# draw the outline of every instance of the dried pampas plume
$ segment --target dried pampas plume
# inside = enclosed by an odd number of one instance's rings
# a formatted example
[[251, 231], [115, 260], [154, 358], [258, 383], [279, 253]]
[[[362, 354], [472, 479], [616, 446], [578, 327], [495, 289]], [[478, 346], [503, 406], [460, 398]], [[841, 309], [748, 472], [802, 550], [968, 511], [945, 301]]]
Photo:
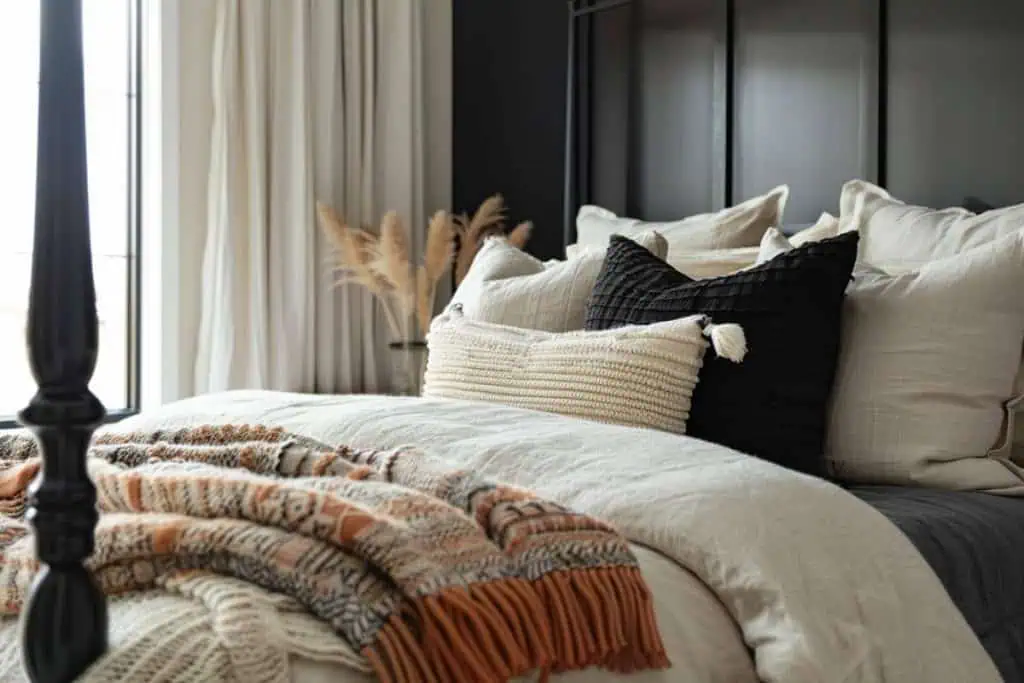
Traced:
[[362, 229], [352, 229], [339, 219], [336, 213], [331, 207], [318, 203], [317, 208], [319, 223], [338, 254], [339, 267], [344, 273], [339, 283], [355, 282], [363, 286], [376, 295], [383, 295], [386, 284], [374, 271], [372, 264], [375, 236]]
[[384, 216], [381, 225], [380, 236], [377, 242], [372, 265], [374, 271], [388, 282], [398, 309], [406, 317], [411, 316], [415, 305], [415, 277], [405, 228], [397, 212], [391, 211]]
[[507, 238], [509, 243], [520, 249], [524, 249], [531, 235], [534, 225], [530, 222], [525, 222], [516, 226], [509, 234]]
[[488, 235], [502, 232], [505, 216], [504, 198], [498, 194], [484, 200], [471, 219], [464, 214], [454, 219], [456, 232], [459, 238], [459, 248], [455, 264], [455, 276], [456, 284], [461, 283], [469, 269], [483, 241]]
[[378, 235], [366, 228], [353, 228], [343, 221], [331, 207], [317, 202], [317, 212], [320, 226], [334, 248], [338, 269], [343, 273], [337, 284], [355, 283], [365, 287], [380, 303], [395, 341], [412, 341], [414, 337], [412, 327], [415, 320], [424, 335], [431, 321], [438, 284], [452, 264], [454, 257], [454, 230], [450, 216], [444, 211], [437, 212], [428, 224], [424, 264], [417, 266], [412, 256], [408, 231], [397, 212], [388, 212], [382, 219]]
[[[364, 287], [380, 301], [395, 341], [413, 341], [412, 324], [417, 323], [421, 333], [425, 335], [432, 320], [438, 286], [441, 280], [454, 264], [456, 284], [464, 278], [483, 241], [489, 236], [504, 233], [505, 205], [500, 194], [484, 201], [472, 217], [464, 215], [455, 217], [444, 211], [437, 211], [428, 222], [422, 264], [417, 264], [413, 258], [409, 234], [399, 215], [392, 210], [383, 217], [378, 234], [367, 228], [352, 228], [332, 208], [317, 202], [319, 224], [336, 252], [337, 265], [342, 274], [337, 284], [355, 283]], [[516, 247], [523, 248], [530, 237], [532, 223], [522, 223], [507, 234], [506, 239]], [[456, 250], [455, 238], [460, 242]]]

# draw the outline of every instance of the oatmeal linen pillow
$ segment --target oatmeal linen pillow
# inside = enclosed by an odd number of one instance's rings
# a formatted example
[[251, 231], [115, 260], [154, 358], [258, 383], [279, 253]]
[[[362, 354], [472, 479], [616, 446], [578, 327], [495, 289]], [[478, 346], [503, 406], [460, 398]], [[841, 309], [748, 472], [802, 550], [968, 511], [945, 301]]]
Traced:
[[[861, 234], [860, 259], [891, 273], [902, 273], [934, 260], [951, 257], [964, 251], [1024, 230], [1024, 203], [977, 214], [962, 208], [935, 209], [907, 204], [893, 197], [883, 189], [863, 180], [852, 180], [842, 190], [840, 220], [844, 229], [857, 229]], [[1019, 404], [1011, 413], [1011, 429], [1015, 429], [1013, 448], [1018, 459], [1024, 459], [1024, 404]], [[1016, 394], [1024, 394], [1024, 361], [1016, 370]]]
[[[678, 250], [668, 263], [678, 270], [694, 278], [701, 279], [729, 274], [755, 265], [760, 251], [759, 247], [740, 247], [742, 248], [686, 251]], [[567, 258], [572, 259], [594, 251], [604, 254], [606, 247], [582, 247], [578, 245], [571, 245], [567, 250]]]
[[853, 180], [844, 185], [840, 201], [842, 229], [857, 229], [861, 234], [859, 259], [891, 273], [907, 272], [927, 262], [949, 257], [1024, 229], [1024, 204], [976, 214], [962, 208], [935, 209], [907, 204], [895, 198], [885, 190], [863, 180]]
[[1007, 406], [1015, 400], [1014, 380], [1024, 339], [1024, 235], [1021, 230], [951, 258], [934, 261], [909, 272], [891, 275], [866, 267], [858, 271], [845, 299], [839, 364], [834, 387], [826, 455], [831, 473], [839, 479], [859, 483], [913, 485], [1017, 495], [1024, 495], [1024, 459], [1014, 456], [1006, 435], [1013, 429]]
[[617, 234], [629, 237], [643, 231], [654, 230], [664, 236], [668, 243], [668, 257], [670, 261], [678, 254], [686, 252], [747, 247], [756, 247], [767, 228], [781, 224], [789, 192], [788, 186], [780, 186], [765, 194], [718, 212], [696, 215], [682, 220], [665, 222], [647, 222], [636, 219], [620, 217], [608, 210], [592, 205], [584, 206], [578, 211], [577, 221], [578, 247], [607, 247], [611, 236]]
[[[691, 398], [708, 344], [704, 335], [714, 338], [717, 348], [739, 363], [746, 347], [741, 328], [735, 325], [711, 326], [705, 316], [693, 316], [656, 325], [624, 327], [609, 331], [554, 333], [516, 328], [470, 320], [455, 311], [436, 318], [427, 337], [429, 353], [423, 392], [424, 397], [483, 401], [610, 423], [685, 433]], [[723, 338], [732, 346], [721, 346]]]
[[[839, 218], [824, 212], [817, 222], [798, 232], [788, 239], [780, 232], [774, 228], [768, 228], [759, 247], [686, 251], [678, 250], [673, 257], [666, 260], [669, 265], [692, 278], [700, 279], [724, 276], [758, 265], [791, 248], [837, 236], [840, 231]], [[594, 250], [605, 252], [604, 247], [585, 247], [575, 244], [567, 246], [567, 257], [571, 259]], [[785, 246], [784, 250], [771, 246], [778, 243], [769, 237], [770, 233], [780, 237]]]
[[[555, 332], [583, 329], [587, 301], [604, 261], [604, 249], [591, 251], [569, 261], [543, 262], [499, 238], [491, 238], [482, 246], [465, 278], [451, 299], [449, 311], [459, 305], [467, 318], [504, 325]], [[631, 238], [642, 247], [662, 256], [666, 253], [665, 241], [656, 232], [646, 231]]]

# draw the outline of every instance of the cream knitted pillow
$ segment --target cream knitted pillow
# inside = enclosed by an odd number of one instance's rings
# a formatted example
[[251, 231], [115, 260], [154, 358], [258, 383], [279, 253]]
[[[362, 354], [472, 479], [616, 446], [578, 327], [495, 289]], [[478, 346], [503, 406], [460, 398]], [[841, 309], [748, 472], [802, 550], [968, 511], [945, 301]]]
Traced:
[[427, 337], [429, 352], [423, 396], [490, 402], [610, 423], [684, 433], [693, 394], [709, 336], [718, 353], [739, 363], [746, 351], [742, 329], [735, 325], [712, 325], [704, 315], [644, 326], [627, 326], [611, 330], [558, 333], [522, 329], [470, 320], [455, 311], [436, 318]]
[[[516, 327], [559, 332], [583, 329], [587, 301], [603, 265], [605, 249], [592, 250], [568, 261], [543, 262], [500, 239], [489, 239], [480, 250], [465, 278], [451, 299], [448, 310], [460, 306], [466, 318]], [[665, 240], [656, 233], [647, 231], [630, 238], [660, 257], [664, 257], [666, 250]]]

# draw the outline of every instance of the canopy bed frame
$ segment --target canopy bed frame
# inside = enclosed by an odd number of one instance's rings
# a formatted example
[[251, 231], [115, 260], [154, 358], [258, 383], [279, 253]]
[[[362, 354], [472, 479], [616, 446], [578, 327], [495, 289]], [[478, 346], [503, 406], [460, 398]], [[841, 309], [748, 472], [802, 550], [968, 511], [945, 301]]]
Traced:
[[43, 457], [43, 472], [30, 491], [27, 518], [34, 528], [38, 558], [43, 565], [24, 614], [23, 649], [25, 666], [33, 683], [66, 683], [74, 680], [106, 650], [108, 625], [105, 599], [83, 562], [93, 551], [96, 520], [96, 492], [86, 470], [86, 453], [94, 428], [103, 420], [105, 409], [88, 387], [97, 360], [98, 324], [90, 245], [87, 181], [81, 0], [42, 0], [41, 21], [37, 182], [34, 246], [27, 330], [29, 358], [39, 390], [18, 418], [36, 434]]
[[[74, 680], [106, 651], [108, 627], [106, 601], [84, 563], [93, 551], [97, 519], [96, 491], [86, 470], [86, 453], [94, 428], [102, 422], [106, 410], [88, 388], [97, 357], [98, 329], [89, 236], [81, 14], [81, 0], [42, 0], [37, 185], [33, 262], [27, 332], [29, 358], [39, 389], [19, 419], [38, 436], [44, 464], [41, 476], [31, 489], [27, 516], [35, 531], [38, 557], [43, 566], [24, 613], [23, 646], [25, 666], [34, 683], [67, 683]], [[595, 116], [597, 53], [596, 17], [610, 10], [628, 11], [626, 52], [629, 56], [625, 136], [632, 139], [639, 131], [641, 5], [640, 0], [570, 0], [569, 59], [566, 115], [565, 244], [575, 241], [574, 215], [579, 205], [599, 200], [595, 139], [601, 138]], [[714, 168], [715, 203], [725, 205], [739, 198], [736, 163], [737, 137], [737, 0], [712, 3], [720, 18], [724, 37], [716, 71], [713, 107], [716, 121]], [[877, 0], [874, 17], [875, 45], [873, 96], [874, 107], [872, 179], [885, 185], [889, 167], [889, 1]], [[625, 145], [624, 208], [642, 210], [634, 144]], [[968, 195], [977, 188], [963, 188]]]

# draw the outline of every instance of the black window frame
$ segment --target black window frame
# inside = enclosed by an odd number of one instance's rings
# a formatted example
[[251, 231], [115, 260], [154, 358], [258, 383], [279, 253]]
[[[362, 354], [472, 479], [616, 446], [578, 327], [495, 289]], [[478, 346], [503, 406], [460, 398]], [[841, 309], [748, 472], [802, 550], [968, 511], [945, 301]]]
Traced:
[[[128, 7], [128, 70], [126, 74], [126, 100], [128, 127], [128, 179], [126, 256], [126, 337], [123, 342], [126, 356], [126, 407], [108, 411], [103, 422], [109, 424], [137, 414], [141, 404], [141, 297], [142, 197], [142, 99], [143, 95], [142, 58], [143, 0], [124, 0]], [[22, 425], [14, 415], [0, 415], [0, 429], [18, 428]], [[27, 352], [20, 360], [29, 363]], [[24, 396], [26, 406], [32, 396]]]

